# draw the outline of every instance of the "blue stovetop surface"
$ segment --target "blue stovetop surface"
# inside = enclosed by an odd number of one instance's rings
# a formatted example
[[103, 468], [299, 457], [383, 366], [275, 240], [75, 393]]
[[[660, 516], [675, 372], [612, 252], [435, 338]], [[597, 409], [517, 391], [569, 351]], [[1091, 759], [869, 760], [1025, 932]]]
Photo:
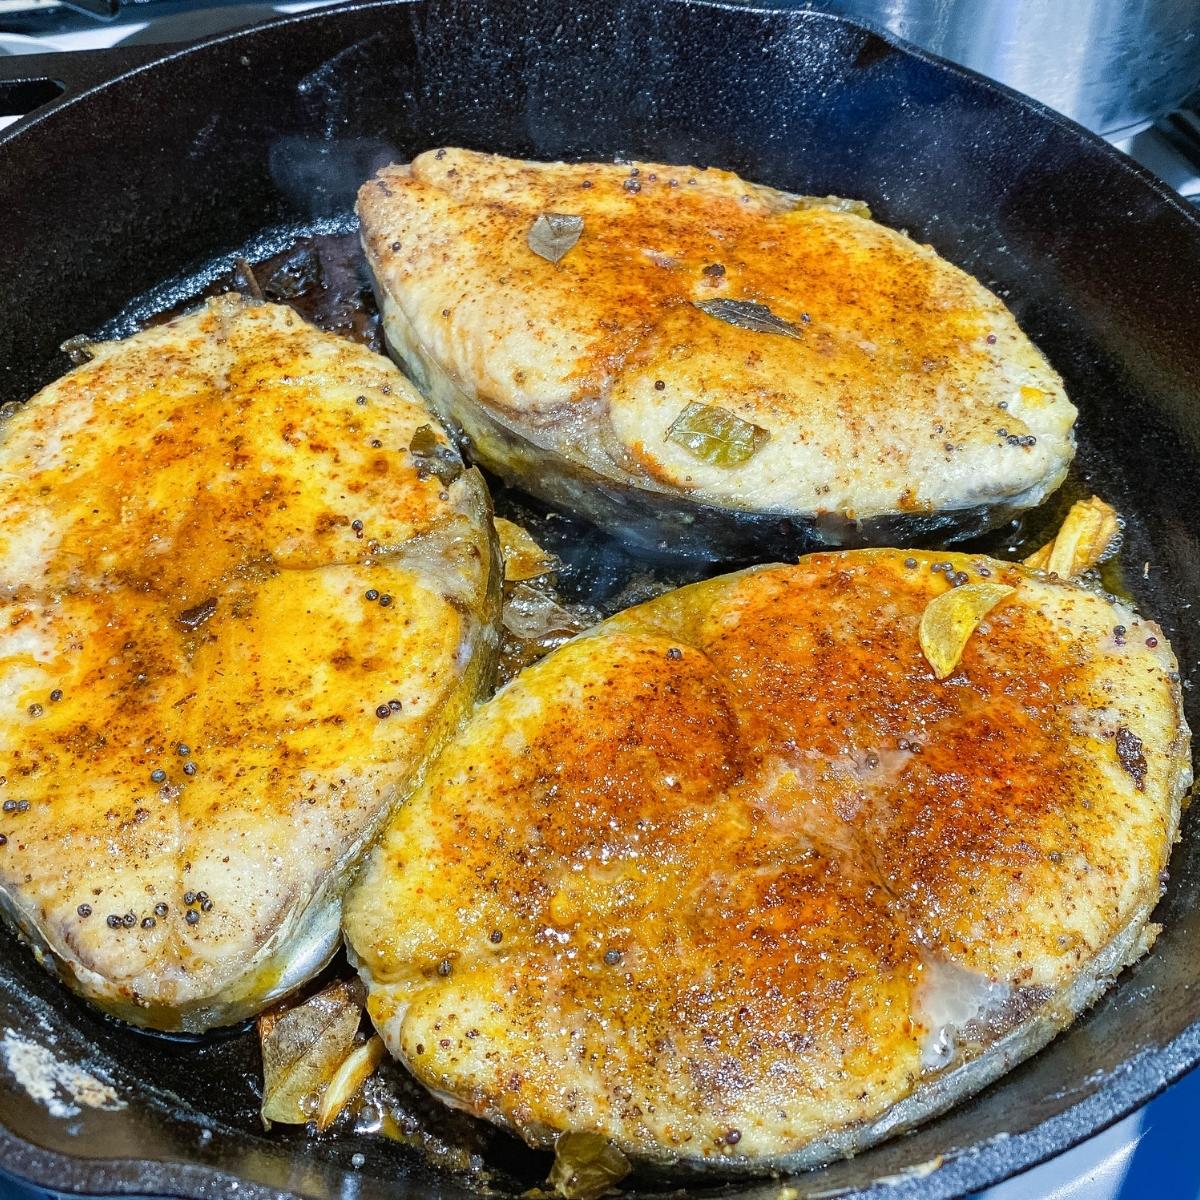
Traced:
[[1141, 1110], [1067, 1153], [980, 1195], [976, 1200], [1200, 1200], [1200, 1157], [1192, 1140], [1200, 1107], [1200, 1068], [1189, 1074]]

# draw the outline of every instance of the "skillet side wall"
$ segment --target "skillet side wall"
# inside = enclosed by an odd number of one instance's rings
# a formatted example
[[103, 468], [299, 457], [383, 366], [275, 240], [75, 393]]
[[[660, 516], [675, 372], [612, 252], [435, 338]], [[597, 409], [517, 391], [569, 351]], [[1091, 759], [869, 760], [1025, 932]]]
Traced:
[[[1200, 658], [1200, 527], [1193, 510], [1200, 491], [1200, 224], [1092, 137], [1037, 108], [841, 21], [809, 13], [722, 9], [681, 1], [388, 2], [301, 17], [213, 41], [48, 111], [0, 137], [0, 401], [22, 400], [68, 366], [56, 349], [64, 337], [105, 327], [143, 293], [196, 272], [276, 226], [345, 217], [359, 182], [381, 164], [443, 142], [539, 158], [624, 156], [725, 166], [777, 188], [863, 197], [882, 221], [908, 230], [997, 290], [1062, 374], [1080, 410], [1080, 474], [1130, 517], [1124, 561], [1134, 599], [1162, 621], [1188, 674]], [[912, 1136], [800, 1180], [799, 1192], [859, 1187], [956, 1149], [1012, 1133], [919, 1182], [922, 1197], [972, 1190], [1094, 1131], [1200, 1057], [1200, 997], [1192, 987], [1200, 951], [1200, 848], [1188, 821], [1160, 918], [1167, 926], [1154, 953], [1068, 1034], [981, 1097]], [[64, 1154], [202, 1160], [264, 1186], [319, 1196], [338, 1194], [355, 1143], [348, 1138], [310, 1146], [301, 1160], [291, 1135], [254, 1136], [253, 1060], [237, 1040], [174, 1051], [116, 1030], [64, 995], [8, 944], [0, 958], [0, 1019], [8, 1029], [54, 1029], [71, 1054], [100, 1064], [141, 1095], [123, 1114], [83, 1112], [74, 1137], [0, 1075], [0, 1111], [20, 1137]], [[457, 1194], [455, 1185], [407, 1167], [403, 1152], [370, 1144], [367, 1167], [354, 1175], [358, 1196]], [[125, 1183], [142, 1191], [222, 1195], [220, 1181], [140, 1167]], [[0, 1163], [24, 1160], [0, 1132]], [[218, 1131], [211, 1144], [195, 1138], [202, 1121]], [[1200, 728], [1200, 710], [1188, 691], [1189, 721]], [[775, 1195], [775, 1187], [747, 1186], [745, 1195]]]

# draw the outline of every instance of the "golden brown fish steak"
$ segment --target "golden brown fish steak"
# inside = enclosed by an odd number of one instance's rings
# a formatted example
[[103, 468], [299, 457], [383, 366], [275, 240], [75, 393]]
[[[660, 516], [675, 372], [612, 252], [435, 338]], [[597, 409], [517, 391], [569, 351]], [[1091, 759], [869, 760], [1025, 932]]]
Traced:
[[466, 432], [477, 460], [560, 507], [585, 515], [641, 547], [674, 555], [745, 558], [756, 542], [774, 557], [791, 544], [895, 544], [941, 531], [974, 533], [1038, 502], [1061, 483], [1073, 454], [1073, 410], [1060, 380], [997, 296], [931, 249], [880, 223], [859, 202], [798, 196], [750, 183], [727, 171], [655, 164], [538, 163], [447, 148], [384, 169], [360, 191], [358, 209], [390, 347], [448, 420]]
[[[488, 503], [475, 472], [444, 483], [408, 450], [417, 430], [433, 418], [393, 364], [360, 346], [316, 330], [286, 308], [224, 295], [197, 311], [121, 341], [92, 346], [93, 359], [39, 392], [0, 428], [0, 903], [41, 957], [81, 994], [130, 1021], [161, 1028], [197, 1030], [239, 1019], [310, 977], [334, 953], [348, 868], [489, 677], [496, 595]], [[446, 437], [425, 431], [431, 449]]]
[[[604, 622], [528, 669], [483, 707], [433, 765], [423, 785], [394, 817], [346, 902], [347, 938], [370, 989], [369, 1013], [391, 1049], [431, 1091], [546, 1147], [564, 1130], [596, 1131], [639, 1160], [750, 1171], [799, 1168], [859, 1150], [974, 1091], [1046, 1042], [1145, 949], [1191, 766], [1175, 661], [1160, 628], [1099, 592], [987, 558], [883, 550], [816, 554], [793, 566], [760, 567], [673, 592]], [[939, 680], [924, 651], [956, 621], [922, 620], [930, 604], [959, 586], [966, 601], [987, 597]]]

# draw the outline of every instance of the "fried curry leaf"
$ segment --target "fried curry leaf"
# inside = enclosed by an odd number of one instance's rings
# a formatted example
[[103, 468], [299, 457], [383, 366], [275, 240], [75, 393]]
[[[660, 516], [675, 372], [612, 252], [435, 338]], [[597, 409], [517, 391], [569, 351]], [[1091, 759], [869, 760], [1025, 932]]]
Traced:
[[263, 1014], [259, 1019], [264, 1081], [261, 1111], [264, 1125], [269, 1128], [272, 1122], [302, 1124], [314, 1117], [322, 1093], [351, 1051], [362, 1015], [361, 988], [357, 980], [336, 982], [304, 1002], [282, 1013], [274, 1012]]
[[500, 543], [504, 565], [504, 583], [513, 583], [540, 578], [555, 571], [559, 561], [543, 549], [523, 526], [502, 517], [495, 517], [494, 523]]
[[586, 605], [573, 604], [569, 610], [557, 601], [546, 575], [532, 582], [505, 582], [502, 615], [502, 635], [499, 675], [502, 684], [522, 670], [600, 619], [600, 613]]
[[720, 407], [690, 403], [676, 418], [667, 431], [667, 438], [685, 448], [695, 457], [710, 464], [726, 468], [738, 466], [749, 460], [771, 438], [768, 430], [742, 419], [728, 410]]
[[459, 456], [453, 448], [439, 440], [432, 426], [425, 424], [415, 430], [409, 448], [420, 478], [425, 479], [432, 475], [436, 476], [444, 486], [448, 486], [463, 473], [463, 465]]
[[837, 212], [847, 212], [866, 219], [870, 219], [872, 214], [868, 205], [864, 201], [848, 198], [829, 195], [823, 197], [797, 197], [793, 207], [798, 210], [813, 209], [822, 209]]
[[204, 601], [179, 613], [176, 620], [188, 630], [196, 630], [214, 615], [218, 605], [217, 597], [210, 597]]
[[547, 1181], [564, 1200], [595, 1200], [627, 1175], [630, 1170], [630, 1163], [623, 1153], [605, 1138], [595, 1132], [574, 1131], [561, 1134], [555, 1142], [555, 1159]]
[[694, 301], [694, 306], [709, 315], [734, 326], [756, 332], [782, 335], [799, 339], [801, 333], [796, 326], [774, 314], [768, 306], [756, 302], [722, 298], [712, 300]]
[[538, 255], [556, 264], [573, 248], [582, 234], [584, 222], [582, 216], [547, 212], [537, 217], [527, 235], [527, 245]]
[[67, 355], [73, 366], [79, 366], [91, 361], [94, 356], [95, 339], [89, 337], [85, 335], [76, 335], [63, 342], [60, 346], [60, 350]]

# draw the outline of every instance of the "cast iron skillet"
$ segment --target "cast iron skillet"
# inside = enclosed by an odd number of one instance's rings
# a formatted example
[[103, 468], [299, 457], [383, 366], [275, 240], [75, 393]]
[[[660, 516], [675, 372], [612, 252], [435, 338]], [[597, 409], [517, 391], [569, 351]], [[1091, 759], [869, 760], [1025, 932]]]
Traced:
[[[515, 0], [384, 0], [260, 25], [134, 66], [116, 59], [72, 59], [67, 92], [0, 138], [0, 401], [21, 400], [68, 367], [57, 345], [77, 332], [126, 331], [139, 316], [194, 294], [239, 251], [260, 260], [304, 227], [346, 228], [355, 186], [379, 164], [443, 143], [541, 158], [626, 156], [721, 165], [791, 191], [864, 197], [882, 221], [908, 229], [999, 291], [1060, 372], [1081, 411], [1078, 486], [1097, 488], [1130, 519], [1123, 564], [1128, 590], [1170, 633], [1190, 687], [1200, 651], [1191, 605], [1200, 603], [1200, 405], [1200, 222], [1173, 197], [1095, 137], [1014, 94], [843, 20], [809, 12], [724, 7], [692, 0]], [[266, 1196], [456, 1197], [472, 1194], [461, 1178], [433, 1171], [405, 1146], [343, 1135], [313, 1142], [294, 1130], [263, 1134], [257, 1123], [257, 1054], [250, 1034], [183, 1045], [132, 1033], [99, 1017], [59, 988], [14, 941], [1, 940], [0, 958], [0, 1166], [55, 1189], [189, 1196]], [[981, 1188], [1066, 1148], [1130, 1111], [1200, 1059], [1200, 838], [1191, 818], [1174, 858], [1157, 947], [1066, 1035], [974, 1100], [912, 1135], [788, 1183], [797, 1198], [878, 1187], [871, 1195], [949, 1197]], [[113, 1082], [128, 1107], [56, 1117], [15, 1084], [2, 1053], [20, 1036]], [[582, 528], [566, 525], [558, 546], [604, 568], [576, 571], [576, 591], [604, 606], [633, 566]], [[501, 1190], [530, 1186], [548, 1163], [491, 1134], [483, 1140]], [[24, 80], [0, 99], [39, 103], [58, 89], [37, 63], [17, 61]], [[779, 1184], [759, 1181], [732, 1190], [747, 1200], [779, 1196]], [[1200, 728], [1200, 708], [1187, 691], [1190, 722]]]

